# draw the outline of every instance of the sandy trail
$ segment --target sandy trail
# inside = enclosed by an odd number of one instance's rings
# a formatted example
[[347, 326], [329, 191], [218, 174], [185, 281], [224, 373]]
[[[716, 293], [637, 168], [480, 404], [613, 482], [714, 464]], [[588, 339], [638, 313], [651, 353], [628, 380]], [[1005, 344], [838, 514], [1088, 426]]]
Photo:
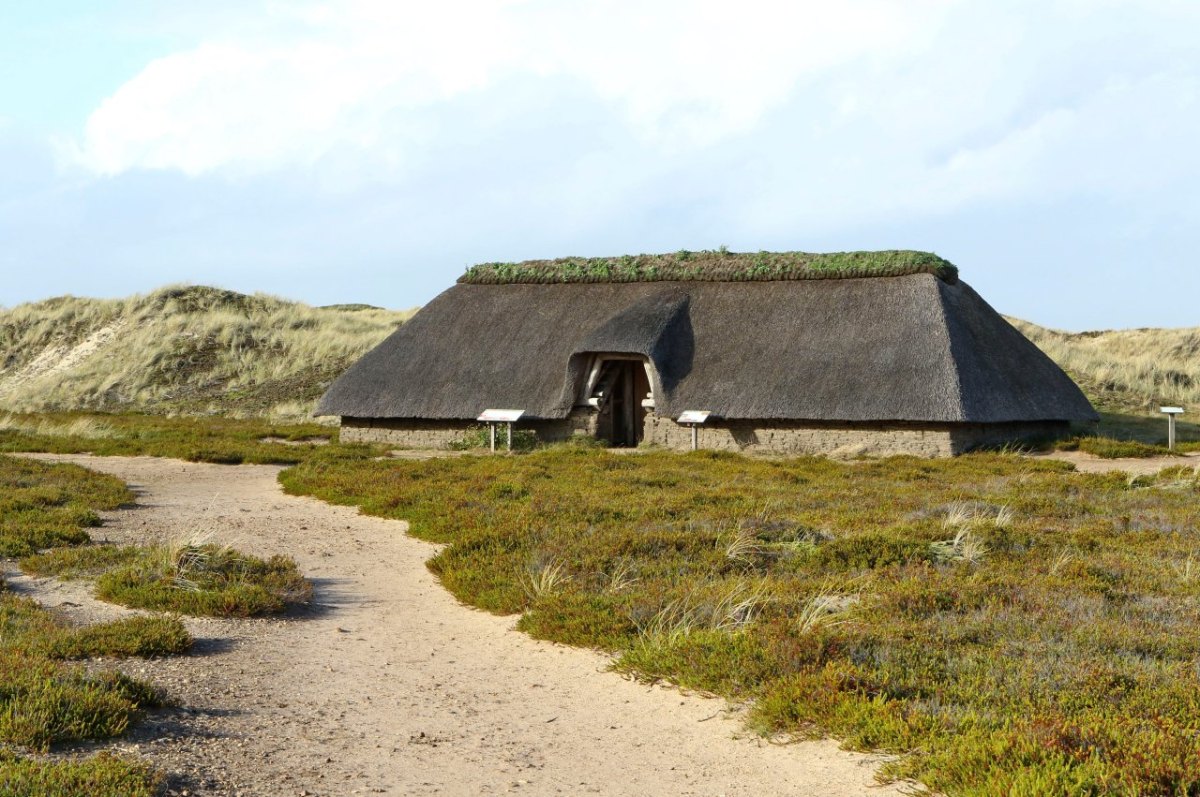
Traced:
[[[117, 475], [138, 491], [138, 507], [109, 514], [95, 537], [140, 542], [210, 530], [217, 540], [260, 554], [287, 552], [316, 583], [316, 605], [299, 617], [280, 620], [189, 620], [199, 655], [152, 662], [128, 662], [123, 669], [163, 683], [185, 707], [149, 718], [126, 745], [172, 773], [171, 793], [213, 795], [486, 794], [723, 795], [827, 795], [900, 794], [900, 787], [874, 785], [877, 758], [841, 751], [833, 741], [776, 746], [746, 735], [721, 701], [638, 684], [606, 671], [607, 658], [594, 652], [539, 642], [513, 630], [514, 618], [499, 618], [464, 607], [443, 590], [423, 564], [437, 548], [406, 536], [401, 522], [360, 516], [355, 510], [282, 494], [275, 467], [206, 465], [154, 458], [49, 457]], [[95, 603], [78, 585], [18, 577], [12, 585], [82, 617], [110, 617], [121, 610]]]

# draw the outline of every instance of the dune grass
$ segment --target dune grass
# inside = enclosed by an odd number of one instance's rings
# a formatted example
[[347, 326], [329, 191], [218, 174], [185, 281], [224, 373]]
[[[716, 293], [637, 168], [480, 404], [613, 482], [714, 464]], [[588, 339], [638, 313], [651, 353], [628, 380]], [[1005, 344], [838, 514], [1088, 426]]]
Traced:
[[0, 349], [6, 356], [0, 363], [0, 406], [21, 411], [104, 410], [271, 415], [295, 419], [305, 417], [329, 382], [412, 314], [364, 306], [316, 307], [259, 294], [253, 296], [205, 286], [175, 286], [115, 301], [66, 296], [0, 310]]
[[277, 555], [265, 560], [214, 544], [185, 542], [155, 546], [123, 546], [101, 545], [56, 549], [20, 560], [22, 569], [32, 574], [65, 578], [90, 578], [96, 580], [96, 596], [100, 599], [134, 608], [175, 612], [199, 616], [249, 617], [283, 612], [290, 606], [309, 602], [312, 595], [311, 583], [301, 575], [292, 558]]
[[1180, 795], [1200, 792], [1196, 739], [1200, 731], [1200, 639], [1200, 505], [1196, 470], [1176, 467], [1151, 478], [1074, 473], [1065, 463], [983, 453], [941, 462], [904, 458], [848, 464], [812, 459], [765, 461], [717, 453], [616, 455], [607, 451], [557, 449], [513, 457], [469, 457], [421, 462], [310, 461], [280, 475], [287, 491], [360, 507], [367, 513], [407, 519], [413, 535], [449, 545], [429, 563], [449, 590], [466, 603], [497, 613], [522, 612], [519, 627], [534, 636], [613, 651], [618, 669], [750, 702], [749, 724], [766, 734], [833, 735], [850, 747], [900, 753], [884, 770], [886, 777], [912, 777], [951, 795]]
[[1200, 327], [1173, 329], [1140, 329], [1071, 333], [1049, 329], [1018, 319], [1007, 319], [1074, 378], [1097, 408], [1103, 412], [1155, 418], [1154, 434], [1165, 436], [1165, 422], [1158, 414], [1159, 406], [1180, 405], [1200, 409]]

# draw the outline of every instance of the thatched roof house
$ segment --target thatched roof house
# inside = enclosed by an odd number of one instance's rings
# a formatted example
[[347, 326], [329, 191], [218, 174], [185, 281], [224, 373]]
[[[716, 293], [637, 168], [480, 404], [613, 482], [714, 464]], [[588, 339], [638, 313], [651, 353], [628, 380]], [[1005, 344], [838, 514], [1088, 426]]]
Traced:
[[673, 255], [477, 265], [333, 383], [316, 412], [342, 416], [343, 439], [439, 446], [459, 437], [485, 408], [523, 408], [522, 425], [551, 440], [578, 433], [599, 435], [620, 446], [649, 442], [676, 448], [690, 446], [691, 432], [673, 421], [687, 409], [712, 412], [702, 434], [702, 447], [800, 452], [906, 452], [942, 456], [1001, 441], [1060, 433], [1073, 421], [1096, 420], [1094, 409], [1069, 377], [960, 280], [953, 265], [933, 255], [914, 252], [729, 254], [681, 252]]

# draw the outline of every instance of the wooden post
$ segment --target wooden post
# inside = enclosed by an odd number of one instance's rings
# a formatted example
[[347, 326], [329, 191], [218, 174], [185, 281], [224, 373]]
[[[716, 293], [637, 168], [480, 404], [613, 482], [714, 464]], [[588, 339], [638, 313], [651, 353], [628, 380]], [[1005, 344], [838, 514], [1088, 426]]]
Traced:
[[513, 437], [513, 423], [507, 423], [507, 450], [510, 451], [512, 450]]
[[1176, 415], [1180, 414], [1184, 411], [1182, 407], [1161, 407], [1159, 410], [1168, 416], [1168, 450], [1174, 450], [1176, 439]]
[[489, 423], [490, 450], [493, 454], [495, 452], [496, 442], [496, 423]]
[[698, 448], [698, 434], [699, 426], [696, 424], [691, 424], [691, 434], [692, 450], [697, 452]]

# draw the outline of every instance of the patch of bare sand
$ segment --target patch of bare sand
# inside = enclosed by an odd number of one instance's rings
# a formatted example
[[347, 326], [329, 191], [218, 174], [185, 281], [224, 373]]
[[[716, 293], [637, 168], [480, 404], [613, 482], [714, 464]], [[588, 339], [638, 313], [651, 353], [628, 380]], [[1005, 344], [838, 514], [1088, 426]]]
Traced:
[[0, 393], [10, 393], [22, 385], [30, 381], [63, 373], [72, 369], [99, 352], [122, 333], [127, 322], [120, 320], [93, 332], [81, 341], [73, 345], [48, 346], [28, 363], [10, 375], [0, 371]]
[[[834, 795], [901, 794], [901, 787], [874, 784], [879, 758], [841, 751], [833, 740], [776, 746], [746, 734], [721, 701], [635, 683], [605, 670], [610, 659], [595, 652], [539, 642], [513, 630], [514, 621], [465, 608], [443, 590], [424, 564], [437, 547], [407, 537], [400, 522], [360, 516], [355, 510], [282, 494], [275, 467], [204, 465], [154, 458], [53, 457], [117, 475], [138, 492], [138, 507], [109, 514], [95, 536], [123, 542], [143, 542], [207, 531], [252, 553], [290, 553], [316, 582], [316, 604], [301, 616], [268, 621], [188, 620], [199, 641], [197, 656], [123, 664], [125, 670], [160, 682], [182, 701], [183, 709], [154, 714], [126, 745], [172, 772], [172, 794], [239, 795], [490, 795]], [[48, 580], [21, 579], [18, 587], [80, 615], [111, 616], [112, 609]]]

